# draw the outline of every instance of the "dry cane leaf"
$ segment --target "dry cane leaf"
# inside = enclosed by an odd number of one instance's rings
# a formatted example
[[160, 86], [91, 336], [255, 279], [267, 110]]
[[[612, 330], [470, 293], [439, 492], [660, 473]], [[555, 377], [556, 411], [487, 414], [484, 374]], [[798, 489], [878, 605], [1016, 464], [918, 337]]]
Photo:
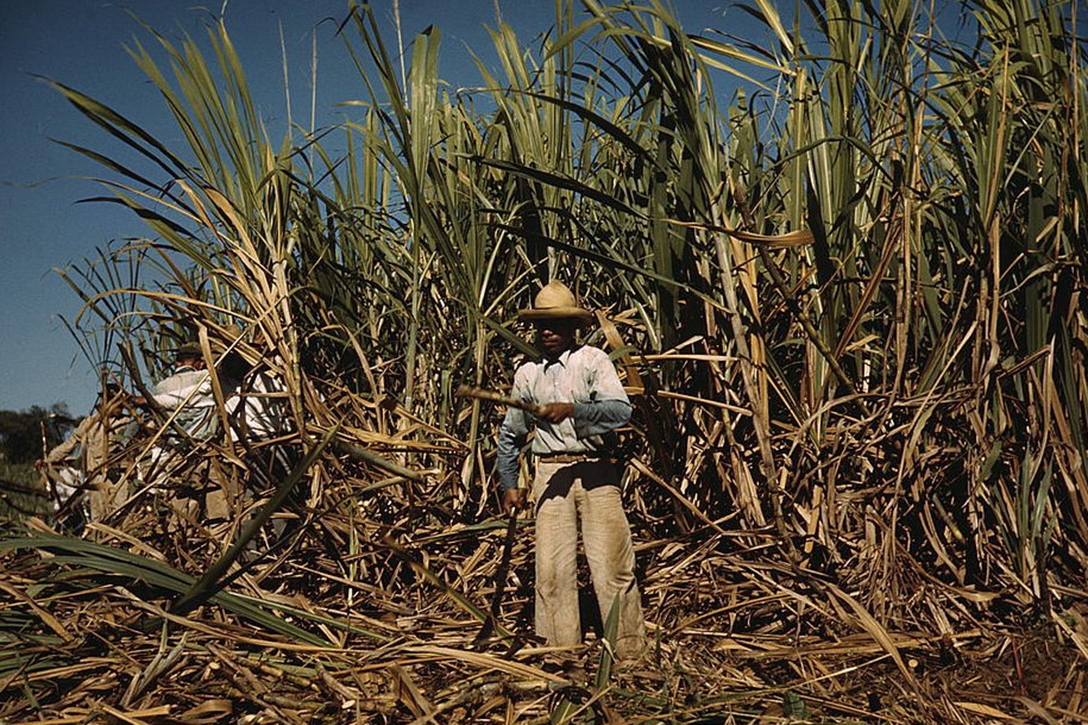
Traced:
[[220, 721], [229, 716], [233, 713], [233, 701], [226, 699], [214, 699], [205, 702], [179, 715], [177, 721], [186, 725], [205, 725]]
[[397, 692], [402, 703], [418, 718], [423, 718], [434, 713], [434, 707], [422, 694], [410, 674], [403, 668], [393, 663], [389, 668], [395, 679]]
[[979, 703], [959, 701], [952, 703], [961, 708], [978, 714], [1010, 720], [1017, 719], [1010, 715], [990, 706]]
[[26, 603], [42, 621], [61, 637], [66, 642], [72, 641], [72, 635], [55, 617], [42, 607], [33, 599], [28, 595], [15, 587], [0, 580], [0, 589], [7, 593], [16, 599]]
[[169, 705], [143, 710], [123, 712], [108, 705], [102, 705], [102, 710], [111, 717], [106, 720], [115, 719], [123, 723], [130, 725], [147, 725], [148, 721], [144, 718], [155, 718], [169, 715], [171, 708]]
[[848, 594], [832, 584], [827, 584], [828, 590], [843, 601], [852, 609], [862, 625], [866, 630], [890, 655], [908, 682], [917, 692], [920, 688], [912, 672], [903, 660], [898, 649], [886, 629], [876, 621], [863, 606]]

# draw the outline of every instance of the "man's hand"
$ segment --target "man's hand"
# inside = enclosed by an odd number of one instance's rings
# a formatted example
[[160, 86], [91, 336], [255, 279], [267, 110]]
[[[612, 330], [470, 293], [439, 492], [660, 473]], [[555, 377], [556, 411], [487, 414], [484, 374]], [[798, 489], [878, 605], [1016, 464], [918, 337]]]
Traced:
[[502, 503], [502, 507], [504, 515], [508, 516], [515, 511], [525, 506], [525, 490], [517, 488], [503, 490]]
[[539, 416], [553, 424], [557, 424], [572, 416], [574, 412], [574, 407], [573, 403], [565, 402], [559, 402], [555, 403], [551, 403], [543, 407]]

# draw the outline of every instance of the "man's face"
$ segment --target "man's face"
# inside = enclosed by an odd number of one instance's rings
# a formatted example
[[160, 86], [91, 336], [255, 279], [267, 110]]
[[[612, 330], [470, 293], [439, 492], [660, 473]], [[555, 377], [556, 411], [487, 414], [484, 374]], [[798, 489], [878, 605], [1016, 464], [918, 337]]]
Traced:
[[573, 344], [575, 328], [574, 322], [569, 319], [556, 319], [554, 320], [541, 320], [534, 322], [540, 348], [548, 357], [556, 357], [561, 354]]

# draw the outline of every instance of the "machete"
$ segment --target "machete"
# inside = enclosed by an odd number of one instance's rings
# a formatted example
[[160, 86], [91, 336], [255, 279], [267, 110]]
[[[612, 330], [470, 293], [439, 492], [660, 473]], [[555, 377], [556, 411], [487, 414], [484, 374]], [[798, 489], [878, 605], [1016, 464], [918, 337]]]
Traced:
[[474, 640], [474, 644], [478, 644], [487, 640], [494, 631], [501, 612], [501, 604], [511, 564], [513, 544], [517, 526], [517, 516], [518, 510], [515, 506], [507, 516], [506, 530], [499, 567], [494, 576], [494, 589], [488, 618]]
[[[494, 630], [500, 614], [500, 607], [510, 568], [513, 544], [517, 526], [517, 508], [513, 508], [507, 516], [506, 529], [500, 562], [494, 578], [494, 591], [488, 618], [473, 642], [478, 644], [488, 639]], [[455, 396], [485, 400], [528, 412], [539, 417], [543, 417], [544, 407], [482, 388], [465, 385], [460, 385], [455, 392]]]

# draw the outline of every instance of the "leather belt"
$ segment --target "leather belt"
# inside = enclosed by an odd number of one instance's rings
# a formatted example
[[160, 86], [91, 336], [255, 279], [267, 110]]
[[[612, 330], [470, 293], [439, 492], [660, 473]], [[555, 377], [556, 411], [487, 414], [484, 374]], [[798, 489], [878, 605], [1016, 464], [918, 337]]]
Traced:
[[570, 463], [615, 461], [614, 457], [610, 456], [593, 453], [543, 453], [541, 454], [535, 454], [542, 462], [551, 463]]

